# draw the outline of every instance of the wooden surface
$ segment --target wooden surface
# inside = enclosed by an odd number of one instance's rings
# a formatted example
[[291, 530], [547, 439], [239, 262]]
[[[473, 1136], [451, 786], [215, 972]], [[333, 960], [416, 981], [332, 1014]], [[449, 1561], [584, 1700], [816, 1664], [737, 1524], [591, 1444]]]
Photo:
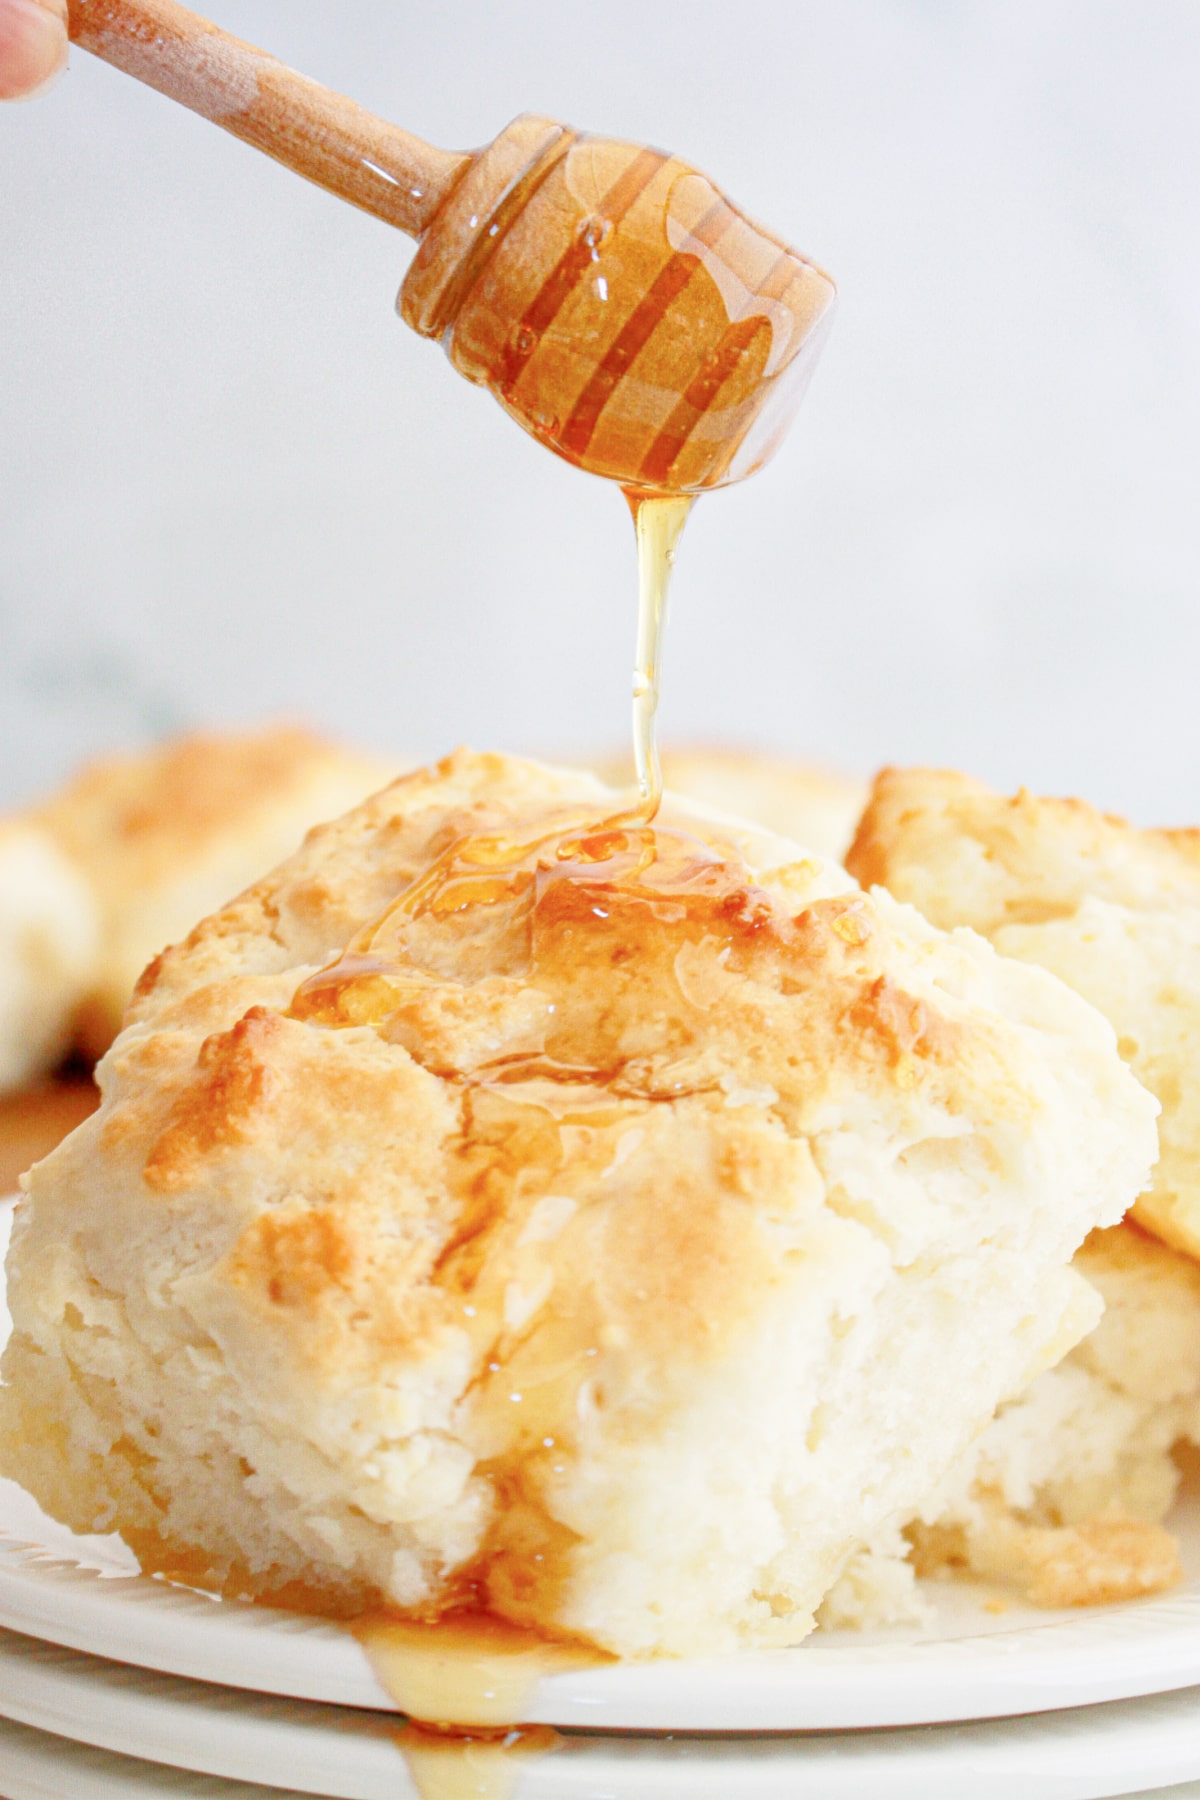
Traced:
[[98, 1101], [97, 1090], [90, 1080], [74, 1079], [46, 1083], [21, 1093], [0, 1099], [0, 1196], [16, 1190], [18, 1175], [51, 1150], [64, 1136], [93, 1111]]

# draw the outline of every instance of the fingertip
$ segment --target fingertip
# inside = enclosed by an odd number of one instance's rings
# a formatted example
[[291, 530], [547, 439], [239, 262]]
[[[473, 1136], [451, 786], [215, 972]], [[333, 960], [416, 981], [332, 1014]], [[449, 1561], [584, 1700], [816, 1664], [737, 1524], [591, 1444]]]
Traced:
[[68, 46], [63, 6], [57, 0], [0, 0], [0, 100], [29, 98], [42, 92], [58, 78], [66, 67]]

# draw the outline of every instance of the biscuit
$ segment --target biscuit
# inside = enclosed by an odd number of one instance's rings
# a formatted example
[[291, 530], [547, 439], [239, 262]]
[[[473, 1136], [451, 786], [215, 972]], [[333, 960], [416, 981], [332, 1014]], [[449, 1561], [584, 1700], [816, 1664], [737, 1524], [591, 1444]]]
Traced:
[[255, 732], [182, 736], [140, 752], [91, 763], [48, 800], [0, 826], [0, 1093], [20, 1086], [51, 1068], [69, 1047], [93, 1059], [111, 1042], [138, 976], [151, 957], [293, 850], [311, 824], [342, 812], [396, 772], [368, 756], [336, 746], [299, 727], [273, 726]]
[[98, 954], [101, 926], [99, 907], [89, 883], [48, 832], [31, 822], [0, 820], [0, 1093], [20, 1088], [59, 1061], [72, 1041], [79, 1012], [86, 998]]
[[1181, 1576], [1177, 1543], [1162, 1526], [1179, 1486], [1180, 1471], [1171, 1451], [1182, 1443], [1200, 1443], [1200, 1267], [1131, 1224], [1092, 1234], [1075, 1258], [1075, 1268], [1100, 1292], [1106, 1307], [1101, 1321], [1067, 1358], [1004, 1408], [956, 1469], [941, 1494], [926, 1504], [915, 1532], [918, 1568], [927, 1573], [946, 1563], [1019, 1588], [1038, 1606], [1074, 1606], [1131, 1599], [1170, 1585]]
[[1008, 799], [953, 771], [887, 770], [878, 778], [848, 861], [864, 886], [879, 883], [944, 929], [966, 925], [987, 936], [1003, 955], [1046, 966], [1111, 1019], [1123, 1058], [1161, 1102], [1160, 1157], [1151, 1185], [1133, 1210], [1137, 1221], [1164, 1241], [1200, 1257], [1200, 831], [1139, 830], [1078, 800], [1041, 799], [1022, 792]]
[[[1069, 1261], [1089, 1229], [1116, 1221], [1147, 1180], [1157, 1107], [1122, 1064], [1105, 1020], [1047, 972], [999, 957], [978, 937], [946, 938], [915, 913], [779, 839], [673, 802], [651, 832], [594, 829], [617, 799], [590, 776], [464, 751], [389, 787], [330, 826], [150, 967], [100, 1073], [102, 1109], [29, 1175], [8, 1265], [13, 1326], [0, 1389], [0, 1466], [76, 1530], [121, 1529], [147, 1565], [205, 1585], [349, 1614], [383, 1603], [427, 1617], [465, 1603], [633, 1656], [796, 1641], [858, 1548], [913, 1515], [996, 1409], [1093, 1326], [1099, 1303]], [[545, 838], [514, 875], [468, 833]], [[579, 833], [565, 866], [552, 843]]]
[[75, 1075], [68, 1079], [55, 1078], [24, 1086], [10, 1094], [0, 1094], [0, 1196], [9, 1196], [18, 1189], [20, 1175], [94, 1111], [100, 1097], [91, 1079]]

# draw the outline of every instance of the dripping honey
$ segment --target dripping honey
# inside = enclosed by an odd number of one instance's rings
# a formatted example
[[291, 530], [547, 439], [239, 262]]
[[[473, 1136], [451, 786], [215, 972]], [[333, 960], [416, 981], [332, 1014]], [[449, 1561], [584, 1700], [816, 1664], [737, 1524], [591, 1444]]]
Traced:
[[[638, 625], [633, 690], [633, 732], [637, 790], [633, 804], [606, 818], [576, 807], [531, 827], [463, 834], [413, 878], [386, 913], [355, 939], [338, 961], [301, 985], [291, 1012], [334, 1028], [392, 1021], [431, 984], [411, 935], [489, 909], [524, 910], [528, 916], [527, 980], [567, 989], [576, 972], [567, 944], [578, 927], [612, 926], [626, 941], [614, 948], [617, 959], [633, 957], [649, 932], [755, 934], [763, 912], [715, 850], [689, 834], [654, 826], [663, 795], [656, 731], [668, 593], [676, 553], [692, 497], [627, 490], [638, 555]], [[615, 1044], [579, 1043], [569, 1017], [551, 1026], [552, 1001], [543, 1043], [472, 1068], [440, 1065], [437, 1072], [481, 1093], [464, 1107], [482, 1137], [484, 1204], [468, 1191], [461, 1242], [442, 1275], [473, 1296], [462, 1308], [488, 1373], [479, 1384], [478, 1406], [508, 1420], [514, 1399], [521, 1401], [520, 1425], [507, 1450], [487, 1471], [502, 1501], [502, 1516], [522, 1521], [523, 1548], [548, 1570], [571, 1539], [539, 1503], [528, 1475], [563, 1454], [564, 1426], [597, 1352], [587, 1325], [551, 1331], [536, 1352], [496, 1357], [497, 1307], [471, 1285], [479, 1260], [471, 1248], [496, 1204], [496, 1176], [509, 1201], [518, 1182], [542, 1164], [549, 1177], [566, 1159], [561, 1131], [580, 1119], [596, 1120], [596, 1098], [622, 1089], [624, 1070]], [[557, 1641], [486, 1611], [486, 1599], [520, 1594], [520, 1552], [487, 1544], [459, 1581], [466, 1603], [431, 1624], [383, 1613], [365, 1615], [352, 1625], [386, 1691], [411, 1721], [398, 1740], [421, 1800], [511, 1800], [527, 1761], [550, 1753], [560, 1740], [548, 1728], [523, 1729], [542, 1679], [605, 1660], [593, 1647]], [[544, 1097], [533, 1109], [541, 1126], [518, 1123], [525, 1084], [551, 1085], [561, 1096], [548, 1120]], [[501, 1117], [486, 1124], [487, 1095]]]
[[[755, 955], [758, 944], [785, 927], [738, 863], [713, 846], [673, 826], [607, 823], [597, 827], [567, 807], [534, 830], [480, 833], [458, 839], [405, 886], [390, 907], [349, 945], [345, 957], [305, 982], [293, 998], [293, 1014], [331, 1029], [373, 1027], [461, 1090], [461, 1136], [452, 1147], [452, 1178], [458, 1189], [458, 1215], [433, 1277], [453, 1317], [472, 1343], [474, 1436], [483, 1449], [478, 1472], [495, 1487], [497, 1526], [448, 1599], [530, 1619], [554, 1612], [548, 1601], [575, 1543], [546, 1500], [570, 1464], [580, 1391], [592, 1381], [606, 1321], [587, 1310], [541, 1311], [535, 1332], [509, 1319], [505, 1231], [520, 1232], [549, 1195], [591, 1191], [613, 1155], [613, 1137], [661, 1100], [676, 1100], [690, 1091], [686, 1071], [668, 1065], [695, 1026], [676, 971], [681, 947], [691, 942], [717, 968]], [[449, 941], [472, 945], [487, 931], [497, 935], [484, 960], [522, 997], [521, 1034], [508, 1042], [439, 1040], [421, 1009], [447, 986], [436, 966]], [[479, 1724], [470, 1693], [462, 1703], [422, 1699], [419, 1715]], [[626, 1027], [632, 1017], [653, 1018], [657, 1038], [630, 1045]], [[521, 1588], [532, 1566], [541, 1585], [530, 1602]]]
[[[680, 1097], [678, 1080], [661, 1088], [629, 1068], [618, 1041], [569, 1003], [578, 983], [582, 943], [603, 941], [605, 969], [641, 966], [660, 997], [684, 939], [745, 944], [761, 932], [771, 909], [716, 850], [691, 834], [655, 824], [663, 796], [656, 730], [669, 585], [692, 496], [627, 489], [638, 556], [638, 620], [633, 692], [633, 733], [637, 788], [631, 804], [605, 817], [586, 807], [564, 807], [530, 824], [463, 832], [412, 877], [385, 913], [355, 939], [336, 963], [305, 982], [294, 997], [292, 1014], [332, 1027], [371, 1025], [404, 1042], [417, 1059], [464, 1087], [463, 1219], [439, 1273], [443, 1284], [459, 1289], [482, 1374], [475, 1393], [476, 1416], [496, 1421], [506, 1447], [483, 1468], [497, 1491], [499, 1527], [461, 1577], [448, 1614], [433, 1624], [369, 1614], [354, 1626], [386, 1691], [412, 1720], [436, 1722], [441, 1732], [410, 1726], [401, 1742], [422, 1800], [457, 1800], [460, 1793], [502, 1798], [512, 1791], [523, 1760], [553, 1747], [553, 1734], [480, 1739], [478, 1733], [524, 1724], [542, 1678], [601, 1659], [595, 1650], [552, 1640], [506, 1621], [521, 1610], [524, 1557], [540, 1565], [540, 1580], [552, 1580], [574, 1540], [543, 1505], [538, 1483], [568, 1452], [571, 1417], [598, 1350], [589, 1320], [566, 1320], [504, 1354], [499, 1301], [478, 1286], [487, 1260], [480, 1248], [494, 1219], [512, 1209], [521, 1184], [548, 1187], [569, 1158], [565, 1133], [592, 1128], [633, 1093], [648, 1101]], [[519, 979], [551, 994], [540, 1039], [479, 1062], [436, 1053], [421, 1025], [421, 1001], [440, 980], [422, 956], [422, 937], [490, 914], [516, 916], [525, 937]], [[647, 952], [669, 939], [669, 967]]]
[[637, 649], [633, 686], [633, 744], [641, 816], [650, 823], [661, 805], [662, 781], [656, 738], [656, 726], [669, 587], [677, 547], [692, 504], [690, 495], [647, 494], [628, 488], [625, 493], [634, 519], [638, 559], [638, 606]]
[[[657, 151], [605, 145], [566, 133], [541, 152], [502, 202], [428, 320], [413, 289], [405, 316], [442, 341], [461, 371], [484, 383], [539, 441], [584, 469], [622, 482], [635, 525], [639, 599], [632, 707], [636, 795], [613, 816], [570, 807], [534, 823], [464, 831], [413, 877], [386, 913], [295, 995], [293, 1013], [331, 1027], [372, 1025], [463, 1091], [462, 1222], [439, 1268], [439, 1281], [460, 1295], [477, 1357], [476, 1411], [502, 1444], [484, 1470], [497, 1489], [499, 1526], [461, 1579], [460, 1603], [522, 1617], [524, 1560], [551, 1578], [572, 1540], [542, 1503], [538, 1483], [568, 1452], [572, 1411], [597, 1354], [595, 1320], [573, 1318], [507, 1347], [498, 1295], [487, 1292], [487, 1232], [578, 1160], [608, 1105], [679, 1097], [687, 1082], [631, 1060], [605, 1008], [578, 1003], [592, 956], [607, 983], [642, 980], [655, 1018], [677, 986], [675, 957], [681, 943], [705, 941], [713, 958], [753, 946], [770, 923], [770, 907], [719, 854], [694, 836], [654, 825], [663, 799], [656, 733], [669, 584], [677, 548], [695, 493], [744, 477], [771, 455], [805, 386], [834, 290], [818, 270], [752, 226], [701, 177]], [[596, 1657], [466, 1610], [434, 1626], [376, 1618], [356, 1627], [382, 1681], [408, 1715], [462, 1728], [523, 1723], [542, 1676]], [[430, 946], [445, 929], [486, 930], [491, 919], [527, 998], [546, 990], [545, 1015], [499, 1049], [462, 1047], [431, 1028], [427, 1000], [444, 979]], [[530, 298], [516, 327], [495, 338], [487, 284], [535, 193], [559, 194], [581, 209], [571, 243]], [[406, 1742], [412, 1775], [426, 1800], [457, 1800], [460, 1793], [507, 1795], [515, 1777], [510, 1746], [433, 1740], [417, 1731]], [[631, 244], [652, 245], [656, 274], [633, 297], [618, 279]], [[683, 300], [692, 316], [687, 367], [672, 358], [681, 334], [660, 329]], [[578, 355], [594, 360], [581, 384]]]
[[449, 1733], [412, 1723], [398, 1734], [398, 1741], [420, 1800], [514, 1800], [525, 1764], [550, 1753], [560, 1742], [557, 1732], [545, 1727], [509, 1731], [501, 1734]]
[[449, 1615], [433, 1626], [380, 1613], [357, 1620], [352, 1628], [367, 1652], [379, 1681], [407, 1715], [422, 1721], [436, 1720], [441, 1726], [487, 1733], [506, 1732], [528, 1720], [539, 1683], [546, 1677], [602, 1662], [600, 1655], [577, 1644], [553, 1641], [486, 1614], [468, 1611]]

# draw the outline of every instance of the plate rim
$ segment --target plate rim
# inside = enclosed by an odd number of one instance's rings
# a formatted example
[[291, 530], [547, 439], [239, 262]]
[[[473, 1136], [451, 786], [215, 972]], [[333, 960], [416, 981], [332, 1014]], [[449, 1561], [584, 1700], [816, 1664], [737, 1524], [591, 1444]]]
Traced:
[[[705, 1741], [683, 1735], [616, 1739], [599, 1733], [562, 1741], [557, 1754], [532, 1759], [522, 1772], [521, 1791], [534, 1800], [580, 1800], [599, 1791], [646, 1800], [735, 1791], [751, 1800], [776, 1800], [795, 1791], [796, 1775], [816, 1781], [829, 1800], [862, 1800], [885, 1780], [896, 1800], [958, 1800], [966, 1776], [978, 1800], [1009, 1800], [1014, 1784], [1036, 1774], [1039, 1793], [1066, 1800], [1130, 1794], [1129, 1781], [1172, 1787], [1200, 1776], [1194, 1697], [1160, 1693], [1104, 1708], [1030, 1717], [1014, 1733], [1003, 1721], [985, 1720], [929, 1731], [813, 1735]], [[416, 1794], [393, 1729], [378, 1717], [248, 1695], [139, 1671], [0, 1634], [1, 1711], [14, 1722], [63, 1742], [128, 1757], [178, 1776], [251, 1784], [256, 1795], [281, 1774], [308, 1793], [376, 1798]]]
[[[542, 1677], [529, 1710], [528, 1723], [609, 1731], [806, 1731], [898, 1728], [1043, 1713], [1164, 1693], [1200, 1684], [1200, 1586], [1188, 1590], [991, 1631], [946, 1638], [856, 1642], [848, 1632], [834, 1645], [811, 1639], [794, 1649], [748, 1650], [704, 1658], [599, 1664]], [[350, 1632], [323, 1618], [209, 1596], [142, 1575], [102, 1574], [5, 1523], [5, 1486], [0, 1484], [0, 1627], [80, 1653], [165, 1675], [291, 1699], [396, 1714], [396, 1705], [376, 1678], [365, 1650]], [[0, 1233], [11, 1209], [0, 1198]]]
[[[1200, 1591], [1128, 1604], [1091, 1617], [975, 1636], [906, 1643], [798, 1647], [675, 1661], [603, 1664], [543, 1677], [526, 1722], [601, 1730], [813, 1731], [930, 1725], [1047, 1712], [1174, 1691], [1200, 1684]], [[5, 1531], [0, 1516], [0, 1626], [28, 1637], [155, 1673], [286, 1698], [394, 1714], [398, 1709], [375, 1677], [364, 1649], [347, 1630], [310, 1615], [214, 1599], [143, 1576], [109, 1576], [77, 1566]]]

